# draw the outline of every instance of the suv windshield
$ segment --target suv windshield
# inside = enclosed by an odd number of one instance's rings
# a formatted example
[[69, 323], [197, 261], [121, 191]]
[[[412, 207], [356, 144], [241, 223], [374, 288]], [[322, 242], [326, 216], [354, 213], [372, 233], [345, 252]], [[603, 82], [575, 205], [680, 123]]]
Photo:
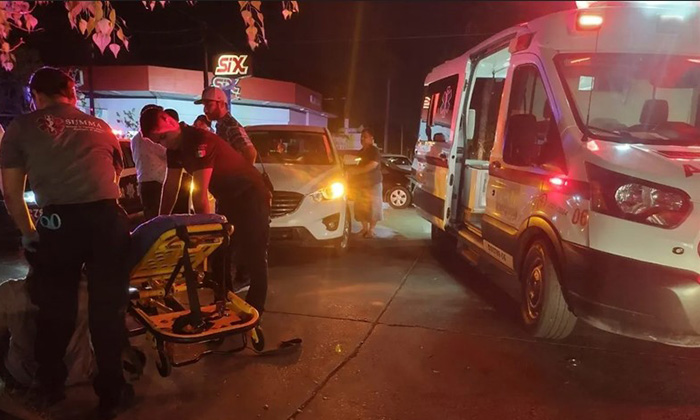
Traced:
[[273, 164], [277, 163], [286, 164], [319, 165], [331, 165], [335, 162], [330, 144], [326, 136], [320, 133], [289, 131], [248, 131], [250, 138], [257, 150], [259, 158], [266, 164]]
[[561, 78], [567, 88], [570, 101], [575, 104], [578, 120], [585, 132], [597, 138], [628, 143], [669, 144], [683, 145], [700, 143], [700, 110], [698, 103], [700, 88], [700, 58], [680, 56], [641, 54], [596, 53], [592, 54], [564, 54], [556, 59]]

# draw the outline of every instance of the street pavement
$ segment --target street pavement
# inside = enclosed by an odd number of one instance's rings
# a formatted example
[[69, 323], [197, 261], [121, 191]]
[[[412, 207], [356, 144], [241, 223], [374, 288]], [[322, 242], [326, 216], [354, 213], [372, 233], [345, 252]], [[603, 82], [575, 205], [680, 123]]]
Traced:
[[[353, 238], [350, 253], [340, 258], [309, 249], [272, 249], [269, 298], [263, 324], [268, 344], [297, 337], [304, 340], [299, 352], [261, 357], [249, 351], [233, 355], [213, 355], [193, 365], [176, 369], [169, 378], [161, 378], [154, 367], [154, 352], [141, 337], [133, 342], [146, 351], [149, 358], [145, 376], [135, 383], [139, 403], [119, 418], [152, 420], [179, 419], [344, 419], [398, 420], [455, 419], [700, 419], [700, 355], [697, 350], [676, 348], [619, 337], [580, 324], [566, 341], [554, 342], [530, 339], [520, 327], [517, 301], [506, 290], [451, 255], [435, 256], [429, 246], [429, 226], [411, 210], [387, 210], [376, 240]], [[88, 385], [69, 389], [68, 399], [50, 413], [54, 419], [88, 419], [97, 401]], [[25, 269], [18, 256], [9, 255], [0, 262], [0, 281], [22, 275]]]

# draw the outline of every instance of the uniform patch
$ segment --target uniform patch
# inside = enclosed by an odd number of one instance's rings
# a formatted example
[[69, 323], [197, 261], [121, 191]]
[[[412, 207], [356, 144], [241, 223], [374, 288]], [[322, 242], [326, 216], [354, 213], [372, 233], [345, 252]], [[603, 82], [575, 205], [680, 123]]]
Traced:
[[202, 144], [203, 145], [199, 145], [197, 149], [197, 153], [196, 153], [198, 158], [204, 158], [207, 154], [207, 150], [206, 145]]
[[63, 119], [59, 117], [54, 116], [50, 114], [46, 114], [39, 118], [37, 121], [39, 129], [53, 136], [59, 135], [64, 131], [65, 127], [65, 123]]

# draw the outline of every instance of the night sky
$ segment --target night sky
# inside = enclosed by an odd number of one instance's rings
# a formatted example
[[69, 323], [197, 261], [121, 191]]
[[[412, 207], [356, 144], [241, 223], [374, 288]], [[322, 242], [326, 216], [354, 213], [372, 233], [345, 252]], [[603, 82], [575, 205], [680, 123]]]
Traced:
[[[360, 2], [346, 1], [300, 2], [300, 13], [290, 20], [283, 21], [280, 1], [263, 2], [268, 45], [253, 52], [255, 76], [296, 82], [320, 92], [326, 97], [323, 108], [339, 116], [343, 116], [344, 100], [347, 96], [353, 33], [356, 18], [362, 8], [362, 22], [357, 67], [357, 75], [350, 114], [351, 126], [365, 125], [375, 128], [379, 144], [383, 141], [387, 80], [391, 77], [390, 145], [397, 150], [402, 125], [407, 145], [415, 140], [421, 103], [422, 81], [431, 68], [464, 52], [490, 35], [515, 24], [556, 11], [575, 7], [574, 2], [518, 2], [368, 1], [360, 8]], [[127, 33], [131, 35], [131, 52], [122, 52], [116, 60], [107, 50], [104, 56], [97, 54], [95, 65], [149, 64], [202, 70], [204, 58], [202, 38], [206, 41], [210, 55], [230, 51], [249, 52], [237, 1], [200, 1], [189, 7], [183, 2], [172, 2], [164, 9], [159, 6], [153, 12], [147, 11], [139, 1], [112, 1], [119, 15], [128, 22]], [[36, 14], [43, 31], [25, 37], [26, 47], [36, 49], [45, 65], [84, 65], [89, 62], [91, 44], [70, 27], [62, 2], [37, 8]], [[342, 126], [342, 119], [337, 119], [330, 127]], [[203, 34], [200, 22], [206, 22], [207, 30]]]

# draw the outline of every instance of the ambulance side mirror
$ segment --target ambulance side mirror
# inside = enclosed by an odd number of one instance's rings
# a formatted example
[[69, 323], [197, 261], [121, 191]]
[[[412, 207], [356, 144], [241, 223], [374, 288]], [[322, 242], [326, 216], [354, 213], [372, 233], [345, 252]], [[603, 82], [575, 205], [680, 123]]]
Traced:
[[507, 163], [519, 166], [531, 166], [537, 163], [539, 151], [537, 132], [537, 121], [535, 116], [531, 114], [516, 114], [508, 117], [505, 135], [504, 160]]
[[476, 110], [474, 109], [469, 109], [467, 113], [467, 127], [466, 140], [468, 141], [473, 139], [474, 137], [475, 132], [476, 114]]

